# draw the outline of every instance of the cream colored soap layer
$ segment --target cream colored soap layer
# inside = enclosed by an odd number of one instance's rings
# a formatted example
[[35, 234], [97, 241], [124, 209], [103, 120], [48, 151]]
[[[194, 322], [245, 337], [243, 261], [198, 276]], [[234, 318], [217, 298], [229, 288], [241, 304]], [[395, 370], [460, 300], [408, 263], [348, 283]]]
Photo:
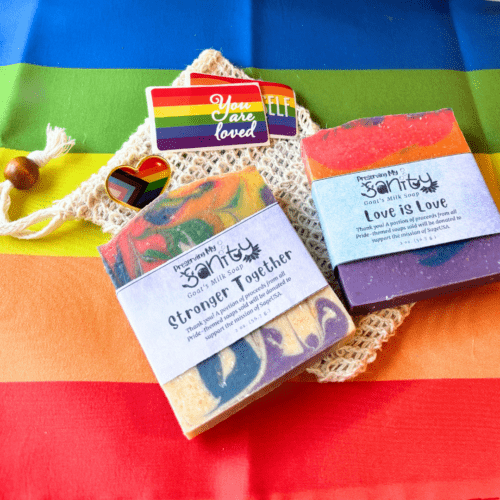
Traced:
[[330, 287], [326, 287], [294, 307], [214, 356], [212, 362], [218, 363], [221, 388], [227, 383], [228, 379], [233, 373], [233, 382], [237, 381], [238, 359], [235, 353], [243, 341], [253, 351], [247, 355], [259, 359], [259, 365], [254, 378], [246, 381], [247, 385], [229, 401], [222, 403], [207, 386], [207, 375], [202, 376], [198, 365], [163, 386], [165, 392], [185, 435], [191, 438], [218, 423], [316, 361], [321, 356], [354, 333], [354, 324], [336, 295]]

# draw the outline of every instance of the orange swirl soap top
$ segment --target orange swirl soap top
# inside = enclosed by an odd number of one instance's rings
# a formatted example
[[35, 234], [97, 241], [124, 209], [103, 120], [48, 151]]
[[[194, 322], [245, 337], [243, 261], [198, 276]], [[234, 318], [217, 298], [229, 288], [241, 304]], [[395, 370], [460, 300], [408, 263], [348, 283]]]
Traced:
[[302, 156], [309, 182], [320, 179], [362, 170], [366, 170], [407, 163], [438, 157], [471, 152], [451, 109], [411, 114], [390, 115], [378, 117], [358, 119], [332, 129], [322, 130], [311, 136], [302, 140], [301, 145]]
[[271, 191], [255, 167], [249, 167], [241, 171], [203, 179], [163, 194], [142, 210], [108, 243], [98, 248], [117, 289], [174, 257], [266, 207], [275, 201]]

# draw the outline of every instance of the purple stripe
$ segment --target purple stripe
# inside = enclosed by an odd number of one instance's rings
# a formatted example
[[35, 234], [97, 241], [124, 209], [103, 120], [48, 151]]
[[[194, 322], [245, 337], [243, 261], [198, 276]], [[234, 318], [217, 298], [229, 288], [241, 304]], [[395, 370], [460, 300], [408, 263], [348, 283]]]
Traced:
[[[213, 124], [209, 125], [199, 125], [175, 127], [171, 127], [157, 128], [156, 131], [157, 140], [170, 139], [181, 139], [190, 137], [193, 138], [214, 136], [217, 128], [217, 124]], [[222, 130], [228, 131], [231, 130], [240, 130], [242, 129], [247, 130], [251, 127], [251, 123], [227, 123], [223, 125]], [[257, 123], [254, 133], [266, 132], [266, 124], [263, 120]]]
[[171, 139], [157, 139], [157, 148], [162, 151], [185, 149], [200, 149], [210, 147], [218, 147], [253, 144], [261, 144], [267, 142], [268, 138], [267, 131], [265, 132], [254, 133], [255, 137], [243, 138], [226, 138], [218, 141], [215, 136], [195, 137], [190, 137]]
[[277, 125], [272, 126], [269, 123], [269, 132], [271, 135], [282, 136], [288, 136], [292, 137], [296, 136], [298, 130], [294, 127], [282, 126], [275, 126]]
[[170, 127], [157, 129], [157, 148], [162, 151], [185, 149], [215, 148], [219, 147], [244, 145], [251, 144], [261, 144], [267, 142], [268, 138], [267, 126], [265, 122], [258, 122], [253, 132], [254, 137], [230, 137], [220, 138], [223, 133], [233, 130], [250, 130], [251, 123], [237, 123], [223, 124], [218, 140], [215, 134], [217, 128], [217, 124], [211, 125], [203, 125], [184, 127]]
[[275, 115], [268, 115], [267, 118], [268, 118], [269, 132], [271, 135], [284, 136], [289, 136], [294, 137], [297, 133], [296, 117], [282, 117]]

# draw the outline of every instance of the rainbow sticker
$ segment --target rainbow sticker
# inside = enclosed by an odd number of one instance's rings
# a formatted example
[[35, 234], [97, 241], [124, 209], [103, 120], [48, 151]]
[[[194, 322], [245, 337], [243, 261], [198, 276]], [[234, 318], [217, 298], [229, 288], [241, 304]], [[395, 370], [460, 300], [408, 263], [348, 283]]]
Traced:
[[260, 87], [262, 95], [266, 108], [270, 136], [276, 138], [289, 138], [296, 137], [298, 133], [296, 114], [296, 105], [295, 94], [291, 87], [278, 83], [222, 77], [197, 73], [190, 73], [190, 85], [217, 85], [232, 84], [246, 82], [256, 82]]
[[264, 106], [259, 85], [251, 82], [243, 84], [216, 86], [178, 87], [150, 87], [146, 89], [149, 115], [151, 122], [152, 147], [156, 152], [190, 150], [223, 149], [247, 146], [260, 146], [269, 144], [269, 135]]

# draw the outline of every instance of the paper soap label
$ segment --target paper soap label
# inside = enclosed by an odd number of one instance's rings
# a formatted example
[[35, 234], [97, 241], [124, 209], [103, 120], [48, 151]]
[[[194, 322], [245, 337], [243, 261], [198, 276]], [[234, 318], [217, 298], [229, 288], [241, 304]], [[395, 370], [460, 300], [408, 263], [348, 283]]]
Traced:
[[276, 138], [292, 138], [297, 136], [298, 132], [296, 114], [296, 103], [295, 94], [292, 88], [286, 85], [278, 83], [241, 79], [196, 73], [190, 73], [190, 79], [191, 85], [218, 85], [232, 83], [241, 83], [253, 81], [259, 84], [266, 109], [269, 131], [270, 136]]
[[333, 266], [362, 259], [498, 233], [500, 232], [500, 216], [472, 154], [466, 153], [377, 169], [357, 172], [350, 174], [314, 181], [312, 191], [331, 260]]
[[269, 137], [265, 111], [259, 85], [251, 83], [218, 86], [180, 87], [150, 87], [146, 89], [149, 116], [151, 124], [153, 150], [157, 153], [168, 151], [222, 149], [249, 146], [269, 145]]
[[327, 285], [324, 278], [280, 207], [276, 203], [269, 206], [117, 290], [117, 296], [160, 384], [164, 384], [280, 315]]

